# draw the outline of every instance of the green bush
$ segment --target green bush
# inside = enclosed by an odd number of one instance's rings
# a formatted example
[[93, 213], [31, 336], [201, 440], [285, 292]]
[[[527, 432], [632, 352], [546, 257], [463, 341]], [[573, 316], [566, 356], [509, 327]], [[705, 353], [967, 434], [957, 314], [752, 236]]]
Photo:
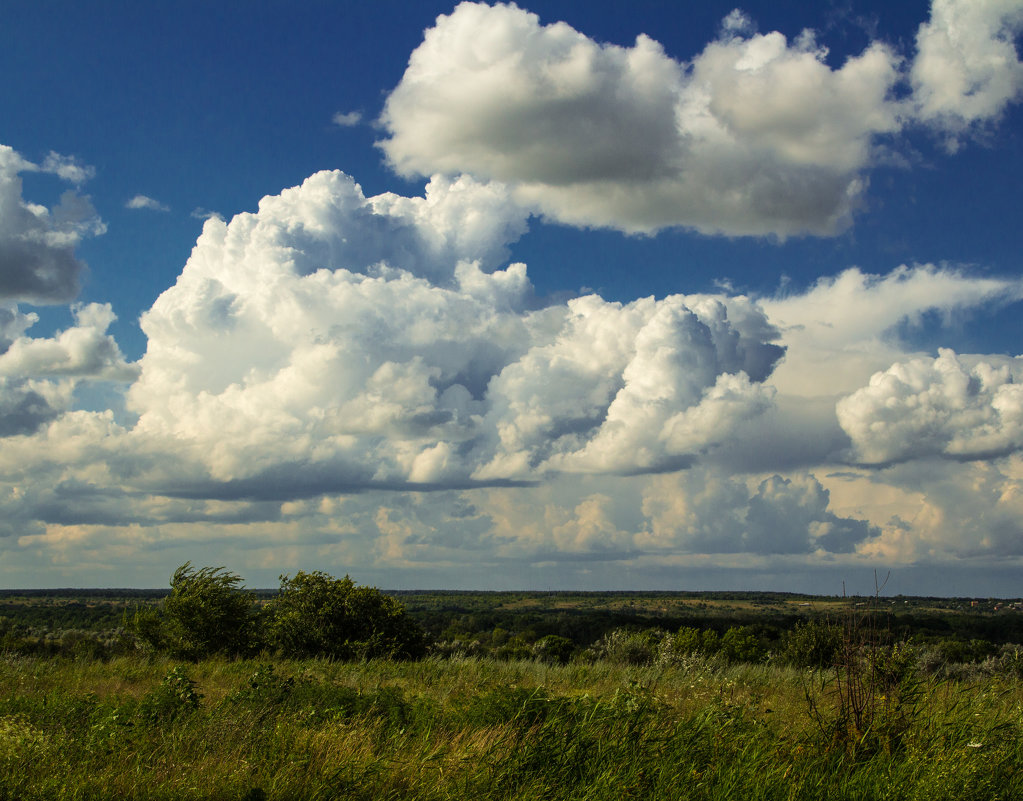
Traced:
[[348, 576], [336, 579], [320, 571], [309, 573], [300, 571], [294, 577], [282, 576], [280, 592], [268, 606], [267, 642], [280, 654], [287, 657], [325, 656], [343, 660], [357, 660], [381, 657], [404, 659], [419, 658], [425, 654], [426, 642], [424, 631], [409, 616], [400, 602], [374, 588], [356, 585]]
[[535, 659], [550, 664], [567, 664], [575, 651], [575, 645], [570, 639], [556, 635], [547, 635], [538, 640], [532, 647], [532, 654]]
[[657, 664], [666, 667], [682, 667], [692, 663], [694, 659], [701, 659], [714, 656], [720, 651], [721, 643], [720, 638], [715, 630], [709, 629], [700, 630], [692, 627], [682, 626], [676, 634], [668, 634], [663, 637], [658, 645], [657, 652]]
[[160, 685], [143, 697], [139, 703], [138, 712], [147, 721], [153, 723], [171, 721], [184, 714], [197, 710], [201, 706], [202, 695], [184, 667], [179, 665], [175, 667], [165, 676]]
[[240, 588], [241, 578], [222, 567], [205, 567], [197, 569], [187, 562], [175, 571], [171, 579], [171, 591], [160, 607], [138, 609], [130, 625], [137, 640], [145, 650], [166, 651], [176, 656], [194, 660], [214, 654], [238, 655], [257, 650], [256, 607], [252, 595]]
[[257, 705], [271, 706], [280, 704], [288, 698], [295, 686], [295, 678], [290, 676], [285, 677], [278, 674], [273, 664], [265, 664], [259, 666], [249, 677], [245, 685], [230, 695], [230, 700], [238, 702], [246, 702]]
[[720, 653], [728, 661], [734, 663], [761, 663], [767, 658], [767, 650], [756, 635], [751, 627], [745, 626], [731, 627], [722, 635], [720, 643]]
[[587, 649], [587, 655], [590, 659], [607, 661], [615, 664], [648, 665], [653, 663], [657, 650], [658, 643], [663, 635], [659, 630], [650, 629], [640, 632], [619, 628], [609, 632]]
[[783, 634], [781, 642], [780, 657], [783, 662], [799, 668], [821, 668], [834, 666], [841, 648], [843, 633], [841, 627], [824, 621], [808, 621], [797, 625]]

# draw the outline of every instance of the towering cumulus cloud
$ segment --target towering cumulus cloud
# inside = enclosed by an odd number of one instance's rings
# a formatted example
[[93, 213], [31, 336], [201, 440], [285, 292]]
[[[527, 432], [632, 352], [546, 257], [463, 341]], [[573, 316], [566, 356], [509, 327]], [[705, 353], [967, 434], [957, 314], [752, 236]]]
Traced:
[[140, 416], [136, 432], [184, 450], [220, 482], [255, 481], [286, 465], [335, 487], [437, 485], [532, 480], [550, 471], [640, 472], [678, 466], [726, 438], [732, 427], [765, 409], [771, 396], [760, 386], [781, 354], [776, 332], [755, 304], [743, 297], [678, 296], [619, 304], [588, 295], [561, 305], [536, 306], [523, 264], [496, 269], [506, 244], [523, 230], [525, 214], [495, 185], [436, 179], [423, 198], [365, 197], [350, 177], [326, 171], [260, 204], [258, 213], [240, 215], [229, 223], [211, 218], [177, 282], [141, 320], [149, 341], [140, 378], [130, 391], [130, 405]]

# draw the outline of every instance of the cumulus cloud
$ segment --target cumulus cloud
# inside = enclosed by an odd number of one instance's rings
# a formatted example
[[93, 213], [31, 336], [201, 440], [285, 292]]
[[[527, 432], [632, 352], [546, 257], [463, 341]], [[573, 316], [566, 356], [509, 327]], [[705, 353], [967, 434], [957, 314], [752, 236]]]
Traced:
[[7, 437], [32, 434], [48, 423], [55, 420], [70, 407], [71, 393], [71, 386], [69, 382], [56, 383], [47, 381], [35, 381], [17, 377], [0, 376], [0, 437]]
[[[936, 308], [946, 313], [1017, 296], [1013, 281], [973, 278], [949, 268], [907, 267], [876, 277], [853, 270], [819, 282], [802, 294], [759, 301], [738, 295], [680, 295], [615, 303], [593, 295], [544, 304], [534, 297], [524, 264], [507, 264], [508, 244], [524, 232], [528, 213], [500, 183], [436, 177], [421, 197], [365, 196], [352, 178], [329, 171], [261, 202], [256, 213], [209, 220], [178, 280], [142, 318], [148, 349], [139, 365], [128, 365], [107, 332], [114, 315], [107, 305], [78, 306], [74, 326], [43, 340], [26, 336], [35, 316], [0, 306], [5, 447], [0, 462], [0, 491], [32, 479], [33, 492], [4, 502], [18, 518], [46, 524], [35, 544], [83, 536], [81, 526], [186, 526], [202, 518], [240, 526], [310, 527], [341, 537], [355, 506], [323, 511], [339, 493], [429, 489], [429, 494], [396, 493], [359, 506], [358, 530], [376, 538], [353, 551], [391, 565], [450, 560], [469, 548], [499, 559], [629, 561], [653, 554], [738, 555], [765, 559], [865, 553], [880, 543], [876, 519], [834, 510], [828, 489], [810, 472], [861, 438], [835, 414], [835, 400], [799, 397], [842, 393], [840, 386], [777, 380], [792, 363], [804, 372], [826, 354], [840, 376], [858, 351], [877, 372], [878, 332]], [[91, 379], [131, 381], [127, 402], [138, 423], [118, 423], [112, 414], [72, 411], [76, 382]], [[426, 499], [463, 498], [457, 520]], [[521, 506], [526, 490], [532, 499], [515, 517], [498, 499]]]
[[536, 16], [514, 6], [462, 3], [449, 15], [439, 17], [411, 58], [404, 77], [388, 98], [381, 120], [390, 136], [380, 144], [390, 163], [402, 174], [467, 173], [512, 184], [516, 197], [552, 218], [573, 224], [607, 226], [637, 233], [679, 224], [709, 233], [766, 235], [829, 234], [845, 227], [862, 191], [873, 136], [898, 129], [897, 107], [888, 96], [898, 76], [898, 58], [879, 43], [832, 71], [810, 34], [790, 44], [781, 33], [750, 34], [747, 19], [730, 15], [721, 36], [688, 65], [673, 60], [656, 41], [641, 35], [632, 48], [598, 44], [563, 23], [542, 26]]
[[74, 388], [81, 379], [98, 378], [131, 381], [138, 373], [126, 363], [115, 342], [105, 332], [114, 318], [109, 305], [92, 304], [74, 309], [76, 325], [52, 338], [29, 339], [24, 333], [38, 321], [38, 314], [21, 312], [18, 303], [53, 304], [72, 301], [79, 291], [79, 280], [83, 267], [73, 252], [81, 237], [102, 233], [105, 228], [87, 199], [71, 191], [63, 193], [60, 203], [52, 209], [24, 200], [20, 174], [27, 172], [48, 172], [78, 185], [93, 176], [94, 171], [71, 158], [51, 152], [40, 166], [26, 160], [10, 147], [0, 145], [0, 438], [28, 437], [57, 421], [72, 408]]
[[837, 408], [839, 422], [853, 441], [858, 459], [865, 463], [881, 463], [938, 455], [961, 459], [983, 458], [1020, 449], [1023, 443], [1023, 360], [992, 357], [965, 359], [944, 348], [936, 358], [897, 363], [871, 377], [870, 383], [839, 402]]
[[861, 519], [838, 516], [829, 510], [830, 494], [812, 474], [796, 474], [788, 478], [775, 474], [761, 479], [752, 493], [745, 481], [713, 470], [702, 470], [649, 482], [643, 493], [642, 509], [649, 522], [647, 531], [637, 538], [637, 544], [653, 551], [705, 553], [802, 554], [818, 551], [833, 553], [852, 553], [861, 543], [879, 536], [882, 530]]
[[923, 120], [947, 131], [951, 136], [950, 143], [954, 149], [958, 136], [973, 126], [998, 117], [1009, 103], [1018, 100], [1023, 89], [1023, 68], [1015, 42], [1023, 29], [1023, 4], [1018, 0], [933, 0], [930, 20], [920, 26], [917, 36], [917, 53], [912, 65], [911, 76], [917, 115]]
[[[867, 274], [855, 267], [817, 281], [807, 289], [759, 299], [758, 304], [781, 333], [778, 343], [786, 348], [785, 356], [772, 373], [767, 383], [777, 393], [771, 406], [760, 419], [737, 426], [732, 437], [708, 458], [716, 464], [733, 471], [791, 471], [847, 462], [851, 458], [854, 426], [840, 423], [835, 404], [866, 386], [874, 375], [885, 372], [894, 364], [921, 358], [930, 363], [932, 356], [917, 351], [912, 343], [914, 331], [925, 322], [957, 325], [965, 319], [1023, 298], [1023, 283], [1019, 279], [977, 276], [950, 266], [919, 265], [902, 266], [882, 275]], [[1005, 360], [995, 355], [987, 360], [997, 364]]]
[[[0, 301], [22, 301], [39, 304], [68, 302], [77, 296], [83, 264], [74, 256], [74, 248], [83, 237], [103, 233], [105, 228], [88, 199], [70, 191], [64, 193], [59, 204], [52, 209], [26, 201], [23, 197], [20, 173], [40, 169], [9, 147], [0, 145]], [[58, 161], [49, 168], [69, 179], [81, 178], [80, 167], [71, 167]]]
[[524, 230], [526, 212], [497, 185], [437, 178], [418, 199], [386, 194], [366, 199], [351, 178], [336, 172], [318, 174], [227, 223], [210, 219], [176, 285], [163, 294], [141, 320], [149, 341], [139, 380], [130, 388], [129, 405], [139, 416], [137, 436], [157, 439], [203, 464], [211, 477], [255, 494], [261, 481], [278, 485], [283, 472], [323, 487], [436, 486], [527, 480], [557, 471], [638, 472], [681, 466], [725, 440], [734, 426], [766, 409], [771, 395], [761, 385], [783, 353], [764, 314], [750, 299], [707, 296], [649, 298], [622, 305], [588, 295], [563, 304], [536, 306], [523, 264], [498, 268], [508, 243]]
[[392, 167], [403, 175], [468, 174], [508, 184], [519, 201], [551, 219], [575, 225], [611, 227], [628, 232], [648, 232], [679, 225], [710, 234], [766, 236], [832, 235], [847, 228], [866, 191], [869, 172], [898, 132], [923, 122], [955, 138], [972, 126], [997, 118], [1006, 105], [1019, 99], [1023, 73], [1014, 42], [1023, 25], [1021, 0], [935, 0], [930, 20], [920, 26], [916, 52], [909, 60], [878, 40], [834, 69], [809, 29], [791, 41], [779, 32], [758, 33], [750, 17], [735, 10], [723, 20], [719, 36], [688, 62], [671, 58], [659, 43], [642, 34], [631, 47], [599, 43], [561, 22], [543, 25], [536, 15], [515, 6], [464, 2], [437, 19], [411, 57], [406, 72], [387, 99], [380, 121], [388, 136], [378, 143]]
[[699, 467], [678, 473], [624, 478], [592, 475], [561, 476], [540, 486], [525, 488], [482, 488], [430, 495], [399, 493], [373, 497], [358, 496], [344, 502], [343, 511], [332, 501], [307, 503], [302, 511], [311, 521], [335, 514], [359, 530], [372, 515], [377, 558], [392, 564], [491, 564], [502, 572], [515, 564], [617, 563], [621, 570], [675, 556], [696, 560], [707, 557], [748, 564], [781, 557], [854, 558], [861, 550], [875, 548], [883, 530], [856, 515], [835, 512], [829, 492], [811, 473], [741, 477]]
[[[929, 563], [935, 565], [952, 560], [1002, 560], [1023, 557], [1023, 463], [1018, 452], [1000, 459], [963, 462], [950, 459], [933, 459], [906, 461], [878, 469], [848, 471], [831, 484], [833, 503], [838, 509], [850, 506], [878, 521], [882, 534], [863, 543], [860, 550], [863, 556], [878, 563], [891, 564]], [[969, 562], [957, 562], [960, 569]]]
[[126, 202], [125, 206], [129, 209], [145, 209], [164, 212], [169, 211], [169, 207], [162, 203], [154, 199], [144, 195], [138, 194]]
[[31, 313], [25, 314], [20, 311], [15, 303], [8, 306], [0, 305], [0, 354], [5, 353], [14, 341], [18, 338], [30, 327], [38, 321], [38, 315]]
[[94, 304], [72, 307], [76, 325], [48, 338], [32, 338], [20, 336], [12, 340], [0, 357], [0, 376], [88, 378], [130, 382], [138, 376], [138, 367], [126, 362], [114, 338], [105, 332], [116, 319], [109, 304]]
[[783, 353], [781, 348], [770, 342], [777, 334], [756, 307], [744, 298], [727, 298], [670, 296], [662, 301], [644, 299], [622, 306], [591, 296], [569, 302], [566, 324], [553, 342], [532, 350], [503, 370], [491, 385], [492, 414], [501, 441], [493, 460], [478, 471], [477, 475], [527, 475], [534, 468], [607, 472], [633, 472], [681, 467], [708, 448], [727, 439], [739, 422], [756, 416], [770, 405], [770, 392], [759, 385]]

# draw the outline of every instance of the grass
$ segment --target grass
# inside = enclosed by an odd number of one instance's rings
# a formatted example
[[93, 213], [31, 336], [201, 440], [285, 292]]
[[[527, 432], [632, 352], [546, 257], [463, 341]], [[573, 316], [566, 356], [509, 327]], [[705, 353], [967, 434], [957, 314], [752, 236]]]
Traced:
[[[706, 660], [671, 669], [592, 663], [561, 666], [485, 660], [342, 663], [316, 660], [267, 662], [212, 660], [187, 665], [164, 659], [120, 658], [107, 662], [0, 657], [0, 800], [65, 799], [607, 799], [1010, 799], [1023, 797], [1023, 690], [1015, 679], [991, 678], [955, 684], [924, 681], [914, 699], [918, 712], [891, 748], [852, 750], [829, 741], [808, 711], [805, 673], [769, 665], [723, 666]], [[829, 714], [826, 696], [818, 713]]]

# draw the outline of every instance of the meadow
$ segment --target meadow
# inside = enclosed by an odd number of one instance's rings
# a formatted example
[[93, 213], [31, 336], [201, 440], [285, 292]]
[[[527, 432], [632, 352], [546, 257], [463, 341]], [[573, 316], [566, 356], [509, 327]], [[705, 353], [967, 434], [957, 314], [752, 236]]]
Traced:
[[[795, 625], [802, 638], [767, 641], [750, 625], [732, 625], [703, 653], [704, 628], [615, 627], [586, 649], [545, 652], [542, 615], [525, 628], [453, 646], [450, 636], [476, 623], [490, 624], [480, 600], [453, 597], [445, 627], [427, 657], [415, 661], [288, 659], [264, 653], [255, 658], [210, 657], [191, 661], [133, 651], [127, 637], [106, 632], [104, 652], [80, 633], [68, 649], [43, 648], [42, 628], [7, 635], [0, 657], [0, 799], [629, 799], [1017, 799], [1023, 797], [1023, 693], [1020, 649], [1002, 643], [984, 657], [953, 663], [923, 641], [879, 639], [867, 648], [842, 629], [838, 650], [821, 666], [795, 666], [791, 647], [808, 656], [814, 627]], [[750, 599], [727, 600], [730, 611], [699, 598], [708, 622], [746, 620]], [[520, 612], [548, 605], [555, 620], [566, 611], [548, 598], [518, 598]], [[638, 604], [643, 623], [655, 612], [675, 622], [677, 611], [660, 602]], [[788, 615], [806, 601], [786, 599], [758, 607], [763, 613]], [[720, 646], [730, 630], [741, 630], [751, 652], [729, 651]], [[534, 638], [527, 657], [513, 655], [506, 644]], [[588, 599], [600, 615], [605, 605], [642, 599]], [[443, 603], [426, 603], [435, 615]], [[949, 605], [947, 615], [967, 614]]]
[[834, 698], [824, 698], [823, 722], [808, 714], [806, 672], [769, 665], [721, 665], [698, 659], [672, 668], [601, 663], [553, 665], [536, 662], [429, 658], [416, 662], [369, 662], [210, 660], [192, 664], [122, 656], [108, 661], [8, 656], [0, 665], [0, 798], [6, 799], [489, 799], [1014, 799], [1023, 797], [1023, 697], [1017, 680], [924, 681], [897, 721], [880, 721], [856, 743], [836, 736]]

